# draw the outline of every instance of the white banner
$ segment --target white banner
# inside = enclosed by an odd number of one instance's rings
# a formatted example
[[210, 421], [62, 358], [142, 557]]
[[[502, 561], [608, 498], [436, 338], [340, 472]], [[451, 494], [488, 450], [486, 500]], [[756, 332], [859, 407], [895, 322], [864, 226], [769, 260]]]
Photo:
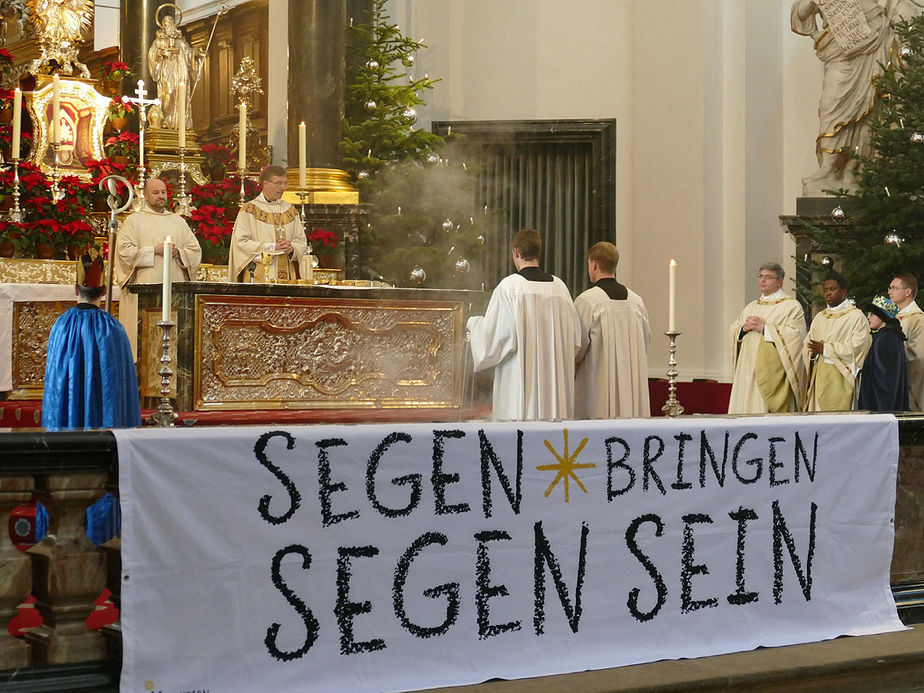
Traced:
[[322, 426], [117, 430], [123, 524], [122, 557], [123, 691], [394, 691], [612, 667], [669, 658], [686, 658], [901, 629], [889, 586], [898, 447], [897, 422], [888, 415], [826, 416], [497, 424]]

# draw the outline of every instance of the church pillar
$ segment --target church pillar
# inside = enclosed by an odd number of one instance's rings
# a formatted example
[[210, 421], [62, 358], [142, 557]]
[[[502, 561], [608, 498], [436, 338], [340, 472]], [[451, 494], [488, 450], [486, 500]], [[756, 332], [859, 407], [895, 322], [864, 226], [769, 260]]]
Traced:
[[156, 30], [155, 15], [162, 0], [121, 0], [120, 26], [121, 46], [121, 61], [126, 63], [131, 70], [136, 79], [143, 79], [149, 90], [149, 94], [153, 93], [153, 85], [148, 66], [147, 51], [154, 39]]
[[308, 165], [312, 167], [337, 168], [340, 164], [338, 148], [344, 105], [345, 63], [345, 37], [347, 21], [346, 0], [289, 0], [289, 76], [288, 85], [289, 107], [288, 136], [288, 160], [291, 166], [298, 163], [298, 123], [304, 120], [308, 125]]

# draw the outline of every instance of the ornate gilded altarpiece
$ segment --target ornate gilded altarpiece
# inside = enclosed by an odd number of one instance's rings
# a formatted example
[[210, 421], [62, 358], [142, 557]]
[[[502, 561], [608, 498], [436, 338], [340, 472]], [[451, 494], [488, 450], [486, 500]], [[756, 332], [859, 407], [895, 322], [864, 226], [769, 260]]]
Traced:
[[[275, 409], [453, 408], [462, 406], [464, 318], [472, 301], [481, 300], [471, 292], [400, 289], [344, 289], [289, 285], [187, 283], [175, 284], [173, 304], [179, 326], [176, 336], [177, 407], [180, 411]], [[158, 334], [143, 329], [139, 355], [140, 372], [157, 373], [162, 349]], [[153, 325], [160, 314], [159, 286], [137, 286], [142, 326], [148, 311]], [[142, 378], [142, 396], [159, 397], [159, 382]]]

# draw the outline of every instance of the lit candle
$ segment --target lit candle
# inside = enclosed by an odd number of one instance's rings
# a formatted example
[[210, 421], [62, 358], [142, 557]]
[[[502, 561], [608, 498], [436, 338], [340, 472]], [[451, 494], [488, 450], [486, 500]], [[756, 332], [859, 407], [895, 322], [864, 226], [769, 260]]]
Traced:
[[60, 143], [60, 78], [56, 72], [53, 76], [52, 116], [52, 139], [53, 143]]
[[303, 120], [299, 125], [299, 190], [306, 190], [306, 170], [307, 148], [307, 139], [306, 124]]
[[16, 87], [14, 91], [14, 108], [13, 123], [12, 146], [12, 150], [11, 154], [13, 159], [20, 159], [20, 153], [21, 123], [22, 99], [22, 93], [20, 88]]
[[172, 290], [171, 281], [171, 271], [173, 242], [171, 236], [166, 236], [163, 240], [163, 280], [162, 315], [162, 322], [169, 322], [171, 318], [171, 294]]
[[668, 332], [675, 332], [675, 314], [676, 292], [676, 270], [677, 264], [676, 260], [672, 258], [669, 264], [669, 309]]
[[247, 112], [246, 102], [240, 102], [239, 115], [239, 171], [246, 171], [246, 134]]
[[180, 82], [177, 89], [178, 107], [179, 148], [185, 149], [186, 145], [186, 86], [185, 82]]

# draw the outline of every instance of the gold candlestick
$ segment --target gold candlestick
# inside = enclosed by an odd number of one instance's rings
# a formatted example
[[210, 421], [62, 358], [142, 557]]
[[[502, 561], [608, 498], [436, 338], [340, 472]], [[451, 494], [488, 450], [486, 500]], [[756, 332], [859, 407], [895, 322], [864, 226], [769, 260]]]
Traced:
[[175, 212], [179, 215], [184, 216], [189, 214], [191, 210], [188, 198], [186, 192], [186, 163], [185, 161], [186, 147], [179, 147], [180, 163], [180, 170], [179, 174], [180, 192], [175, 208]]
[[245, 170], [239, 167], [238, 174], [240, 178], [239, 201], [239, 206], [243, 206], [245, 203], [245, 186], [244, 188]]
[[60, 187], [59, 183], [61, 178], [58, 162], [60, 143], [54, 141], [51, 145], [53, 149], [52, 186], [51, 187], [51, 198], [54, 203], [64, 198], [64, 192]]
[[675, 331], [668, 331], [664, 333], [669, 339], [669, 367], [667, 373], [669, 386], [669, 395], [667, 401], [662, 407], [662, 412], [669, 417], [673, 417], [681, 415], [684, 410], [676, 395], [676, 382], [678, 374], [676, 367], [677, 363], [676, 356], [676, 339], [682, 333]]
[[23, 217], [20, 205], [20, 195], [21, 197], [20, 187], [19, 166], [20, 158], [12, 158], [14, 167], [13, 188], [13, 207], [9, 215], [9, 220], [15, 223], [20, 223]]

